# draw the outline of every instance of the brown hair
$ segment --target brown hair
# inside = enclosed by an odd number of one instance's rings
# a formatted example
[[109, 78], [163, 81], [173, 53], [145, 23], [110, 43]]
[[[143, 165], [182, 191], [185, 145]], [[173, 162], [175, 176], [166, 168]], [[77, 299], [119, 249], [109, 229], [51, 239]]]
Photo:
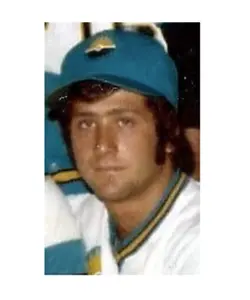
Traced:
[[[185, 137], [182, 129], [179, 124], [175, 108], [163, 97], [154, 97], [150, 96], [145, 98], [145, 103], [146, 105], [153, 115], [155, 122], [155, 129], [158, 140], [156, 152], [156, 162], [159, 166], [165, 162], [166, 156], [165, 146], [168, 142], [173, 150], [169, 155], [174, 168], [179, 168], [188, 174], [192, 173], [194, 166], [194, 162], [192, 152], [188, 142]], [[52, 120], [57, 120], [60, 125], [63, 137], [68, 148], [69, 154], [75, 165], [75, 163], [71, 147], [70, 131], [71, 113], [75, 99], [80, 99], [87, 102], [100, 100], [102, 98], [106, 97], [119, 90], [120, 88], [111, 84], [92, 80], [87, 80], [89, 81], [78, 82], [71, 85], [68, 90], [67, 94], [58, 101], [55, 106], [51, 108], [49, 115]]]

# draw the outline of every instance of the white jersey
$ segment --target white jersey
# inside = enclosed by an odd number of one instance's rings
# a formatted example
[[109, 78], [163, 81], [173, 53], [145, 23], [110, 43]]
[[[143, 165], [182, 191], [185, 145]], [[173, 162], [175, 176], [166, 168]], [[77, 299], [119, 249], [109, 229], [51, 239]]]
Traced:
[[199, 203], [200, 196], [198, 183], [182, 173], [178, 177], [167, 195], [141, 228], [126, 240], [117, 245], [113, 241], [111, 228], [108, 213], [104, 205], [94, 195], [90, 194], [68, 196], [69, 203], [81, 229], [87, 253], [88, 274], [173, 274], [195, 274], [199, 273], [199, 218], [200, 214]]

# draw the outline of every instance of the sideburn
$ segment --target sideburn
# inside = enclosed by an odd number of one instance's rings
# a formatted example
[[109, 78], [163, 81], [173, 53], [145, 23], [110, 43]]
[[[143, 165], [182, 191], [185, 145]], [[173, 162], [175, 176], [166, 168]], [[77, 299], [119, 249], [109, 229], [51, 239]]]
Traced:
[[155, 129], [157, 138], [156, 153], [155, 161], [157, 165], [162, 165], [165, 163], [166, 159], [166, 153], [165, 148], [167, 144], [168, 140], [168, 132], [167, 128], [166, 123], [168, 119], [169, 112], [165, 105], [164, 105], [166, 101], [163, 97], [162, 99], [158, 97], [155, 97], [151, 98], [147, 98], [146, 101], [146, 105], [153, 115], [155, 123]]
[[[155, 123], [155, 127], [157, 138], [156, 154], [155, 161], [157, 165], [163, 165], [167, 159], [167, 155], [171, 161], [174, 169], [180, 168], [181, 169], [188, 174], [192, 174], [195, 166], [194, 161], [192, 150], [184, 134], [183, 130], [180, 126], [178, 120], [177, 114], [173, 107], [167, 102], [165, 98], [161, 97], [154, 97], [152, 98], [147, 98], [146, 105], [153, 115]], [[173, 150], [172, 153], [166, 154], [166, 147], [168, 143], [169, 143]]]

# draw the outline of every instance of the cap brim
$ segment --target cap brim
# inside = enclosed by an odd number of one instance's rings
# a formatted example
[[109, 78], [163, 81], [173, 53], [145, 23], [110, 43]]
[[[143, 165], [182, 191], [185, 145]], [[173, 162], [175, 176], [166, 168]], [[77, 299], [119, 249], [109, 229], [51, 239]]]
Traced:
[[98, 81], [107, 83], [112, 84], [126, 90], [137, 93], [142, 94], [146, 96], [162, 96], [155, 90], [147, 86], [142, 84], [139, 82], [126, 78], [109, 75], [108, 75], [95, 74], [78, 80], [69, 80], [67, 84], [57, 89], [48, 96], [46, 100], [46, 105], [51, 109], [57, 105], [59, 99], [65, 95], [67, 94], [68, 90], [73, 83], [85, 81], [90, 80], [96, 80]]
[[158, 91], [155, 90], [137, 81], [122, 77], [114, 76], [115, 75], [110, 75], [104, 74], [106, 75], [94, 75], [89, 78], [90, 79], [108, 83], [115, 85], [125, 90], [145, 95], [146, 96], [161, 96]]
[[46, 107], [52, 109], [56, 106], [57, 106], [58, 101], [62, 96], [67, 94], [68, 90], [70, 85], [68, 85], [57, 89], [51, 93], [51, 94], [46, 97], [45, 102]]

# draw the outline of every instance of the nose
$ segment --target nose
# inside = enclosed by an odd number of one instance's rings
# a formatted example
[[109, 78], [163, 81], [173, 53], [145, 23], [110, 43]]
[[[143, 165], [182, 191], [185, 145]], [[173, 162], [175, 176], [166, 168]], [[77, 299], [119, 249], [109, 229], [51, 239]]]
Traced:
[[105, 126], [99, 126], [96, 131], [95, 148], [96, 152], [104, 154], [109, 152], [113, 152], [117, 150], [117, 146], [116, 135], [112, 127], [103, 125]]

